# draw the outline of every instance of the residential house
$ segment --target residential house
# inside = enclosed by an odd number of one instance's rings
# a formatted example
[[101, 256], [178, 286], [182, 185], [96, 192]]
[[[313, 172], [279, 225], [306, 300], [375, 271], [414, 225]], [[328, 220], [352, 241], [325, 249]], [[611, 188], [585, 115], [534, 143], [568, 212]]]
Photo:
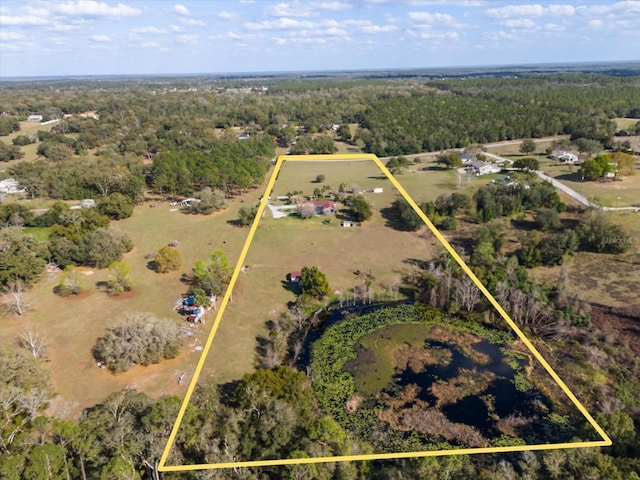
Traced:
[[316, 201], [305, 202], [305, 204], [310, 204], [314, 206], [316, 215], [322, 215], [335, 214], [336, 210], [335, 203], [334, 201], [326, 200], [314, 200]]
[[579, 157], [574, 153], [562, 150], [557, 150], [552, 153], [549, 158], [553, 159], [565, 164], [575, 164], [579, 162]]
[[477, 176], [494, 173], [499, 173], [502, 168], [494, 164], [490, 163], [483, 162], [479, 160], [474, 160], [471, 164], [471, 168]]

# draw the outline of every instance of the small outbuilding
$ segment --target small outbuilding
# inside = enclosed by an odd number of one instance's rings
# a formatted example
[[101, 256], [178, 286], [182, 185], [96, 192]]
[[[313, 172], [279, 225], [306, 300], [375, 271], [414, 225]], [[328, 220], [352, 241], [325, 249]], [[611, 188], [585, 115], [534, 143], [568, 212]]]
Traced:
[[381, 187], [377, 187], [373, 189], [373, 193], [383, 193], [383, 188]]
[[291, 271], [288, 276], [288, 280], [291, 282], [297, 283], [300, 281], [301, 277], [301, 272], [299, 271]]

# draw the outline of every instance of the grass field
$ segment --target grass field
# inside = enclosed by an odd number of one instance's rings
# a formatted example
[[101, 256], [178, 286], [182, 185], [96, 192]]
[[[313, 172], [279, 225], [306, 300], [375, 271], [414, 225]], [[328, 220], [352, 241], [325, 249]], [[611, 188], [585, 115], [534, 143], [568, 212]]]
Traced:
[[562, 182], [577, 192], [587, 197], [593, 202], [597, 203], [603, 206], [615, 207], [634, 206], [640, 206], [640, 163], [637, 164], [635, 175], [626, 177], [622, 180], [610, 181], [582, 181], [582, 177], [578, 173], [579, 166], [558, 165], [554, 162], [546, 158], [541, 160], [540, 165], [540, 169], [545, 171], [553, 177]]
[[618, 129], [629, 129], [629, 128], [634, 126], [639, 121], [638, 119], [630, 118], [615, 118], [613, 119], [616, 124]]
[[[127, 312], [149, 312], [161, 317], [174, 319], [188, 329], [186, 322], [172, 310], [173, 303], [187, 288], [180, 280], [181, 272], [189, 272], [195, 261], [218, 249], [222, 249], [233, 263], [237, 258], [248, 231], [228, 223], [236, 218], [241, 202], [234, 202], [227, 210], [210, 216], [189, 216], [175, 210], [166, 203], [160, 203], [158, 208], [149, 208], [148, 204], [137, 207], [132, 218], [114, 224], [114, 228], [129, 233], [136, 247], [123, 259], [131, 266], [132, 276], [136, 285], [131, 293], [115, 298], [110, 297], [97, 286], [108, 278], [107, 270], [85, 270], [85, 292], [79, 297], [60, 298], [52, 292], [60, 279], [60, 272], [42, 274], [42, 280], [28, 293], [34, 309], [22, 317], [0, 317], [0, 344], [13, 344], [19, 335], [32, 327], [46, 338], [50, 361], [45, 364], [50, 371], [57, 398], [51, 404], [51, 412], [62, 416], [76, 416], [85, 408], [103, 400], [110, 393], [128, 386], [154, 396], [183, 392], [200, 354], [194, 347], [202, 344], [208, 333], [208, 325], [193, 327], [194, 336], [187, 339], [188, 346], [178, 358], [148, 367], [136, 367], [122, 374], [114, 375], [103, 369], [97, 368], [91, 353], [96, 338], [104, 334], [107, 328], [119, 324]], [[183, 271], [160, 275], [148, 269], [145, 254], [155, 251], [173, 240], [178, 240], [185, 259]], [[248, 202], [258, 199], [259, 191], [255, 189], [245, 196]], [[184, 372], [188, 373], [182, 386], [177, 384], [178, 376]]]
[[382, 194], [365, 193], [365, 197], [374, 207], [374, 216], [361, 227], [343, 228], [336, 217], [327, 226], [321, 217], [304, 220], [297, 217], [273, 219], [269, 211], [261, 221], [245, 261], [248, 270], [241, 273], [215, 339], [203, 373], [218, 382], [234, 380], [253, 369], [255, 360], [256, 336], [265, 334], [265, 322], [276, 317], [295, 296], [285, 278], [290, 271], [314, 265], [326, 274], [332, 290], [346, 292], [361, 282], [354, 273], [359, 270], [375, 276], [374, 288], [380, 292], [399, 282], [409, 267], [405, 260], [412, 258], [427, 259], [432, 255], [435, 238], [424, 238], [418, 233], [401, 232], [388, 227], [378, 210], [389, 205], [397, 196], [391, 184], [372, 162], [355, 162], [287, 162], [283, 167], [274, 188], [275, 194], [296, 190], [310, 191], [318, 185], [312, 182], [319, 173], [325, 175], [327, 184], [335, 186], [343, 182], [349, 184], [356, 183], [361, 189], [370, 190], [375, 187], [381, 187], [385, 190]]
[[[0, 140], [6, 144], [11, 145], [14, 138], [20, 135], [33, 136], [40, 130], [45, 131], [50, 131], [55, 124], [41, 125], [40, 122], [24, 121], [20, 123], [20, 129], [18, 132], [14, 132], [7, 136], [0, 137]], [[34, 143], [26, 146], [21, 146], [20, 149], [24, 154], [23, 159], [6, 162], [2, 162], [0, 165], [0, 178], [6, 177], [5, 172], [12, 166], [22, 161], [34, 161], [38, 156], [37, 154], [38, 144]]]

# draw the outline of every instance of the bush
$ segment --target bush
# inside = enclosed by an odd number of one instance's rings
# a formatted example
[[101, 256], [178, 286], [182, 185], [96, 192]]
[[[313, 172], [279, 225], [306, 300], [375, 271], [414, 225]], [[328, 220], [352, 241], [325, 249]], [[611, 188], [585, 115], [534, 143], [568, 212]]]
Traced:
[[163, 359], [175, 358], [178, 354], [182, 343], [177, 325], [172, 321], [156, 318], [147, 314], [136, 314], [126, 317], [124, 323], [109, 330], [105, 336], [99, 337], [93, 349], [93, 354], [96, 359], [102, 362], [115, 372], [124, 372], [136, 364], [147, 365], [159, 362]]
[[154, 268], [157, 273], [168, 273], [180, 269], [183, 263], [183, 258], [181, 253], [178, 249], [169, 246], [165, 246], [158, 251], [154, 259]]

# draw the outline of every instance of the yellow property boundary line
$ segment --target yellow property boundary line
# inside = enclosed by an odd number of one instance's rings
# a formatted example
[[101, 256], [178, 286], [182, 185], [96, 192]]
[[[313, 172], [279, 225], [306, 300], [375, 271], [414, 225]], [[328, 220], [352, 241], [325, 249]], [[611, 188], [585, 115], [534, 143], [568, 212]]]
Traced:
[[[243, 467], [257, 467], [332, 462], [442, 456], [529, 451], [610, 446], [612, 441], [510, 317], [418, 206], [402, 186], [374, 154], [329, 154], [327, 155], [283, 155], [279, 156], [244, 245], [199, 360], [159, 463], [158, 471], [171, 472]], [[180, 426], [220, 323], [250, 246], [280, 170], [285, 161], [348, 161], [359, 160], [373, 161], [386, 176], [419, 216], [438, 240], [466, 273], [507, 323], [601, 437], [600, 441], [492, 447], [410, 452], [351, 455], [333, 457], [324, 457], [230, 462], [209, 464], [173, 465], [166, 465], [170, 451], [173, 446]]]

